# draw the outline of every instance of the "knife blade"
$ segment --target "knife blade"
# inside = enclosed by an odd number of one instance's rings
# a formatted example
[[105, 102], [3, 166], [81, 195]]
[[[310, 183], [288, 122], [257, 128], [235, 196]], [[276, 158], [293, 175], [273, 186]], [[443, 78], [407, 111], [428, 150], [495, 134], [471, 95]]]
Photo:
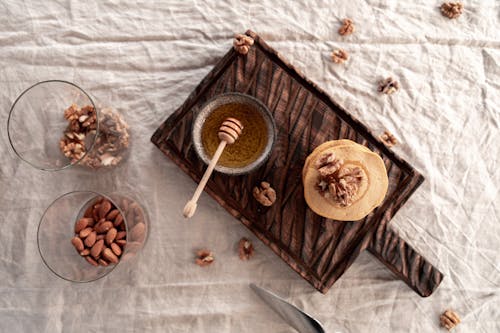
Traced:
[[295, 306], [289, 303], [282, 298], [271, 292], [255, 285], [251, 282], [250, 286], [253, 291], [270, 307], [291, 326], [301, 333], [324, 333], [325, 331], [320, 322]]

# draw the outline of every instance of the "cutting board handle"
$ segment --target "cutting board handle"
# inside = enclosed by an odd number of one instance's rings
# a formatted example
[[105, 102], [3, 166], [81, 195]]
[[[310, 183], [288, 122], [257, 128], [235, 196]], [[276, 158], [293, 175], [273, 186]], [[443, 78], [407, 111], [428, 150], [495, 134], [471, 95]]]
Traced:
[[379, 228], [373, 238], [368, 248], [369, 251], [410, 287], [422, 297], [429, 297], [439, 285], [443, 278], [443, 274], [423, 257], [418, 253], [403, 239], [395, 232], [385, 226]]

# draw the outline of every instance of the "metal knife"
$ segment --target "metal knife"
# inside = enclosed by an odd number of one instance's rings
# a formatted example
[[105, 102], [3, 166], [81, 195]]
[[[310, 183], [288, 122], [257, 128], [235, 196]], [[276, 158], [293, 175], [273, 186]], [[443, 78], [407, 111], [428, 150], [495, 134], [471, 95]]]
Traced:
[[266, 302], [266, 304], [270, 307], [286, 321], [290, 325], [296, 329], [299, 333], [326, 333], [320, 322], [301, 310], [270, 291], [266, 290], [251, 283], [250, 286], [257, 295]]

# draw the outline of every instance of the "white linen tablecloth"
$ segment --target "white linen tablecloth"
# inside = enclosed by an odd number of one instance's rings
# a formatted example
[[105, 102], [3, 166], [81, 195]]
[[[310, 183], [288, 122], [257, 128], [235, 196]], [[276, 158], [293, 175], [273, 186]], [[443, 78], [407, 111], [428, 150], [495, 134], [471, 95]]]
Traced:
[[[439, 332], [439, 314], [449, 307], [457, 311], [463, 320], [454, 332], [500, 332], [500, 103], [500, 1], [465, 1], [464, 15], [452, 21], [439, 14], [440, 1], [355, 0], [351, 1], [156, 1], [31, 1], [3, 0], [0, 4], [0, 332], [295, 332], [248, 289], [249, 282], [268, 287], [324, 322], [327, 332]], [[232, 44], [232, 34], [250, 28], [256, 32], [376, 133], [389, 129], [402, 142], [393, 149], [422, 172], [427, 179], [393, 220], [392, 227], [446, 275], [442, 283], [432, 297], [422, 299], [368, 253], [363, 253], [326, 295], [319, 293], [204, 193], [196, 216], [186, 223], [181, 216], [182, 207], [197, 185], [170, 161], [148, 140], [156, 128], [175, 110]], [[65, 79], [79, 84], [101, 102], [119, 108], [131, 124], [133, 144], [130, 160], [117, 170], [92, 176], [76, 168], [59, 172], [40, 172], [17, 159], [9, 145], [6, 132], [7, 114], [14, 99], [29, 85], [44, 79]], [[45, 208], [59, 195], [77, 189], [110, 191], [131, 187], [141, 195], [151, 217], [151, 234], [138, 262], [95, 283], [78, 284], [61, 281], [45, 267], [37, 251], [36, 236], [37, 224]], [[244, 235], [255, 242], [256, 254], [250, 262], [241, 262], [236, 253], [236, 242]], [[401, 90], [390, 97], [376, 92], [378, 79], [392, 75], [400, 81]], [[195, 248], [207, 247], [213, 250], [217, 261], [204, 269], [193, 264]], [[357, 32], [345, 38], [337, 33], [342, 18], [353, 18]], [[329, 57], [336, 46], [349, 52], [351, 58], [343, 65], [333, 64]]]

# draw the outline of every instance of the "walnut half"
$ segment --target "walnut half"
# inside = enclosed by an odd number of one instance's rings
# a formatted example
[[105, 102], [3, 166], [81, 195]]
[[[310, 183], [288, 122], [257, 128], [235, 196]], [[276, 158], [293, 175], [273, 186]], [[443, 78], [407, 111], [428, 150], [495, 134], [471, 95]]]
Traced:
[[261, 204], [264, 206], [268, 207], [272, 205], [276, 200], [276, 193], [274, 189], [272, 188], [268, 182], [262, 181], [259, 188], [259, 186], [254, 187], [253, 191], [253, 195], [256, 200]]
[[333, 51], [331, 55], [332, 61], [335, 63], [342, 63], [346, 61], [349, 57], [347, 52], [341, 49], [337, 49]]
[[239, 53], [243, 55], [245, 55], [249, 52], [250, 48], [254, 43], [254, 39], [252, 37], [242, 34], [236, 34], [234, 37], [233, 46], [235, 50]]
[[359, 190], [359, 188], [364, 176], [362, 170], [358, 167], [345, 167], [343, 160], [336, 158], [333, 153], [324, 153], [318, 160], [315, 165], [319, 173], [316, 188], [324, 198], [330, 198], [335, 202], [339, 204], [343, 207], [349, 207], [353, 202], [353, 200]]
[[196, 264], [202, 267], [207, 266], [213, 263], [215, 259], [212, 252], [208, 250], [204, 249], [200, 250], [199, 249], [196, 253], [197, 257], [195, 261]]
[[446, 2], [441, 5], [440, 9], [443, 16], [447, 17], [450, 19], [454, 19], [459, 17], [462, 13], [463, 7], [462, 3], [458, 2], [452, 3], [454, 2]]
[[345, 36], [343, 35], [348, 35], [352, 34], [355, 30], [355, 27], [352, 20], [347, 18], [343, 20], [343, 24], [339, 29], [338, 31], [340, 35]]
[[441, 326], [446, 328], [449, 331], [456, 326], [461, 322], [459, 317], [454, 311], [450, 310], [446, 310], [440, 317], [440, 322]]

